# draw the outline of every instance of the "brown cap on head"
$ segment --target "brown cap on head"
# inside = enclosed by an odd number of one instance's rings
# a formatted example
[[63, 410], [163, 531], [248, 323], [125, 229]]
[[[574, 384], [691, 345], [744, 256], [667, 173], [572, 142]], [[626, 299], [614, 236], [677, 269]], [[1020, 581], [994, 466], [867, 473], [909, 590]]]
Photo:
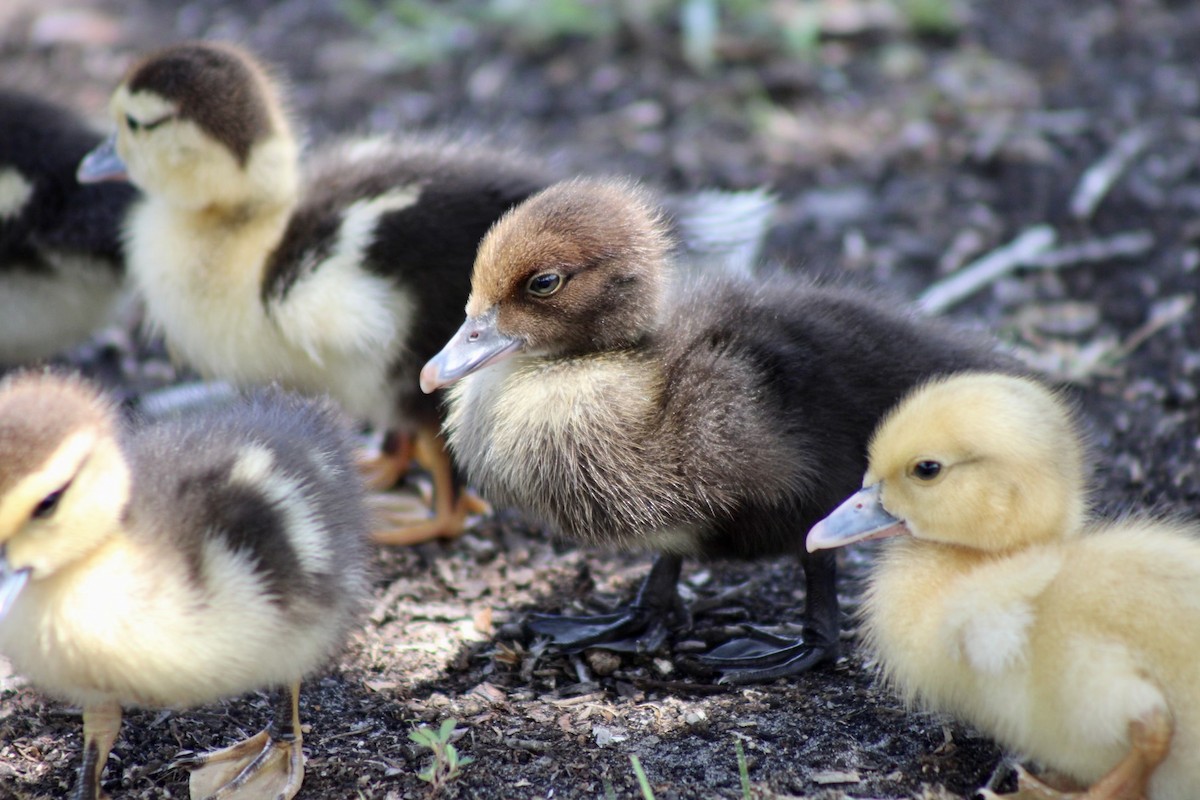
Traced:
[[629, 180], [579, 179], [560, 182], [531, 197], [498, 221], [480, 245], [472, 282], [472, 299], [493, 304], [523, 285], [523, 280], [541, 270], [558, 267], [568, 273], [605, 267], [617, 273], [662, 271], [666, 266], [670, 240], [662, 213], [646, 191]]
[[130, 93], [151, 92], [176, 105], [181, 118], [191, 120], [212, 137], [226, 146], [244, 166], [254, 144], [272, 133], [278, 101], [263, 68], [251, 55], [232, 45], [209, 42], [191, 42], [168, 47], [148, 55], [132, 67], [125, 82]]
[[101, 429], [112, 424], [114, 413], [110, 404], [94, 386], [80, 378], [62, 374], [27, 372], [17, 374], [0, 382], [0, 496], [14, 483], [41, 466], [70, 434], [85, 428]]

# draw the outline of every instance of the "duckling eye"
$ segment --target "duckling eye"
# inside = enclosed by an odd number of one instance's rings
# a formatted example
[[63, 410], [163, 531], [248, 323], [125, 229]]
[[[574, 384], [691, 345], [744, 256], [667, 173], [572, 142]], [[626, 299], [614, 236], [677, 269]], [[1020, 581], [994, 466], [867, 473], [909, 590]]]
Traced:
[[131, 132], [137, 132], [142, 127], [138, 120], [127, 114], [125, 117], [125, 121], [128, 128]]
[[44, 519], [49, 517], [53, 514], [57, 507], [61, 498], [70, 484], [69, 483], [44, 497], [34, 508], [30, 515], [32, 519]]
[[912, 468], [912, 475], [921, 480], [927, 481], [932, 480], [938, 476], [942, 469], [942, 463], [931, 460], [924, 460], [916, 463]]
[[531, 294], [537, 297], [549, 297], [558, 291], [561, 287], [563, 283], [563, 278], [558, 272], [546, 272], [535, 275], [528, 280], [527, 287], [527, 291]]

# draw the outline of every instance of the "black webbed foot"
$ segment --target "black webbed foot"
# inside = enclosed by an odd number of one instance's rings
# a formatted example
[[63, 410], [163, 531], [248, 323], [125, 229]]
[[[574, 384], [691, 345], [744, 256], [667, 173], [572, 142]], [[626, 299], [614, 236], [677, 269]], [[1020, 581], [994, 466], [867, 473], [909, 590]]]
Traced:
[[840, 618], [835, 587], [836, 563], [827, 553], [817, 553], [806, 556], [803, 561], [806, 578], [806, 603], [802, 636], [798, 638], [784, 637], [748, 626], [749, 637], [725, 642], [706, 654], [696, 657], [697, 663], [722, 674], [718, 682], [740, 684], [762, 682], [800, 674], [822, 663], [835, 661], [839, 655]]
[[668, 634], [666, 623], [677, 601], [676, 587], [683, 560], [676, 556], [658, 556], [632, 603], [608, 614], [575, 616], [542, 614], [531, 614], [526, 624], [529, 631], [535, 635], [549, 637], [552, 647], [563, 652], [577, 652], [589, 647], [598, 647], [619, 652], [651, 652], [661, 646]]
[[535, 635], [548, 637], [555, 648], [566, 653], [577, 652], [589, 647], [600, 647], [618, 652], [650, 652], [660, 647], [666, 638], [668, 631], [656, 614], [645, 608], [630, 605], [608, 614], [571, 616], [567, 615], [533, 614], [528, 618], [527, 627]]
[[696, 658], [698, 662], [721, 673], [719, 682], [741, 684], [763, 682], [802, 673], [822, 663], [835, 661], [839, 654], [838, 642], [807, 628], [802, 638], [783, 637], [752, 627], [748, 638], [731, 640]]

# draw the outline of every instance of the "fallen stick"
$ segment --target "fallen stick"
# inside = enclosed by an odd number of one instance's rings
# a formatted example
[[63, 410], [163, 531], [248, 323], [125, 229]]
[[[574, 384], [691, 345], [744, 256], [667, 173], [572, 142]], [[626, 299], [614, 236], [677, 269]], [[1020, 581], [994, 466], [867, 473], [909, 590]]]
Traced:
[[1110, 237], [1092, 239], [1068, 245], [1048, 251], [1034, 258], [1028, 265], [1046, 269], [1055, 269], [1087, 263], [1096, 263], [1122, 258], [1129, 258], [1142, 255], [1152, 249], [1156, 241], [1154, 235], [1148, 231], [1134, 231], [1114, 235]]
[[[1152, 249], [1157, 239], [1148, 231], [1133, 231], [1066, 245], [1052, 250], [1038, 249], [1042, 238], [1024, 241], [1029, 234], [1039, 232], [1043, 228], [1034, 228], [1024, 234], [1008, 246], [995, 250], [962, 269], [947, 279], [928, 288], [918, 300], [919, 307], [928, 314], [940, 313], [989, 283], [1022, 266], [1051, 270], [1089, 263], [1098, 263], [1121, 258], [1130, 258], [1142, 255]], [[963, 277], [967, 272], [969, 280]]]
[[1021, 266], [1029, 264], [1054, 244], [1056, 237], [1054, 229], [1047, 225], [1040, 225], [1025, 231], [1009, 244], [996, 249], [966, 266], [951, 276], [929, 287], [917, 300], [918, 309], [927, 314], [939, 314], [985, 286]]
[[1088, 220], [1116, 181], [1150, 142], [1151, 132], [1149, 126], [1142, 126], [1130, 130], [1123, 134], [1103, 157], [1085, 171], [1071, 198], [1069, 206], [1071, 215], [1078, 220]]

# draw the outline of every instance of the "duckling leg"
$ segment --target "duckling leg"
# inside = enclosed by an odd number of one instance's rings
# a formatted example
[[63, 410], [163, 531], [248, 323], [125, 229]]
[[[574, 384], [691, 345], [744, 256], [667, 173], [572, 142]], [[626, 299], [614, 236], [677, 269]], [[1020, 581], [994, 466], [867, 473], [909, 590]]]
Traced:
[[299, 687], [298, 681], [279, 695], [271, 724], [254, 737], [226, 748], [209, 753], [177, 760], [172, 766], [191, 768], [189, 791], [192, 800], [256, 800], [263, 798], [289, 800], [298, 792], [302, 782], [304, 761], [298, 703]]
[[977, 794], [987, 800], [999, 800], [1004, 797], [1013, 800], [1143, 800], [1147, 795], [1147, 785], [1150, 777], [1169, 752], [1172, 735], [1170, 718], [1163, 709], [1155, 709], [1144, 717], [1131, 721], [1130, 726], [1131, 751], [1109, 772], [1085, 792], [1064, 792], [1049, 786], [1018, 766], [1018, 789], [1014, 793], [999, 795], [989, 790], [980, 790]]
[[682, 558], [674, 555], [658, 555], [631, 604], [609, 614], [578, 616], [539, 614], [530, 615], [526, 624], [532, 634], [550, 637], [552, 645], [564, 652], [576, 652], [588, 647], [597, 646], [620, 652], [645, 652], [657, 649], [666, 638], [667, 629], [664, 623], [677, 604], [676, 586], [681, 572]]
[[803, 636], [798, 639], [789, 639], [751, 628], [752, 638], [732, 640], [699, 657], [697, 661], [722, 672], [720, 682], [741, 684], [767, 681], [802, 673], [821, 663], [835, 661], [839, 654], [840, 616], [836, 592], [836, 560], [829, 550], [803, 556], [806, 585], [806, 601]]
[[84, 728], [84, 752], [77, 785], [73, 795], [73, 800], [100, 800], [109, 796], [100, 788], [100, 780], [112, 746], [119, 731], [122, 717], [121, 707], [114, 702], [85, 707], [83, 714]]
[[385, 491], [392, 488], [407, 474], [413, 456], [413, 440], [410, 435], [397, 431], [389, 431], [384, 437], [378, 453], [372, 456], [361, 456], [358, 465], [369, 489], [377, 491]]
[[429, 471], [433, 479], [433, 517], [419, 522], [407, 522], [397, 505], [384, 498], [373, 502], [377, 511], [385, 520], [384, 528], [373, 531], [373, 537], [377, 543], [385, 545], [411, 545], [438, 539], [456, 538], [463, 533], [468, 515], [472, 513], [485, 513], [491, 509], [485, 503], [466, 492], [454, 470], [444, 439], [436, 426], [422, 426], [417, 432], [414, 450], [415, 459]]

